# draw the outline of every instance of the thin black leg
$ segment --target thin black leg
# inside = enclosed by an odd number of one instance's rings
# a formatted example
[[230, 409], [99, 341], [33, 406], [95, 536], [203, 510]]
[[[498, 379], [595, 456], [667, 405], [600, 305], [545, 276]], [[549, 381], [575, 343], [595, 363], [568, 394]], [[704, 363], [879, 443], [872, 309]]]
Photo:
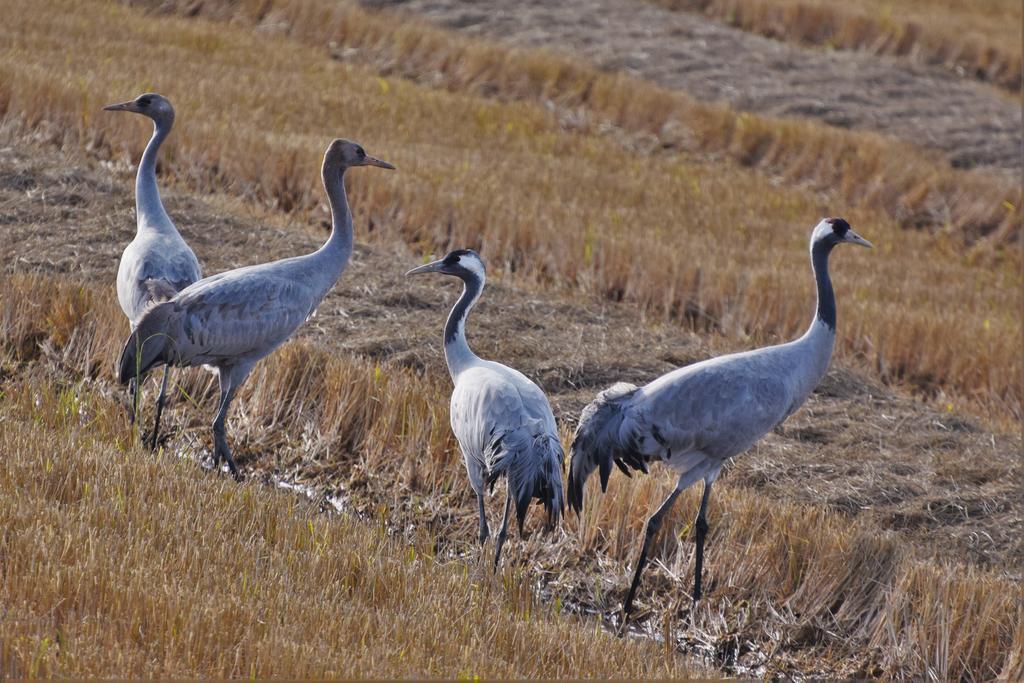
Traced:
[[128, 413], [130, 424], [134, 425], [139, 403], [139, 382], [137, 377], [132, 377], [129, 381], [129, 388], [130, 404], [128, 409]]
[[633, 580], [623, 607], [623, 616], [622, 625], [625, 625], [632, 607], [632, 603], [637, 589], [639, 585], [642, 572], [646, 564], [650, 546], [660, 527], [664, 517], [671, 508], [682, 489], [677, 487], [669, 495], [658, 509], [649, 519], [646, 525], [645, 537], [637, 564]]
[[165, 403], [168, 380], [170, 369], [170, 365], [165, 365], [162, 382], [156, 405], [156, 412], [154, 426], [150, 444], [151, 450], [155, 451], [157, 447], [160, 423], [163, 408]]
[[693, 594], [693, 599], [695, 603], [700, 599], [702, 592], [702, 581], [703, 555], [705, 539], [709, 528], [706, 518], [706, 513], [712, 485], [713, 482], [705, 480], [702, 498], [698, 515], [695, 522], [696, 544], [695, 567], [695, 580]]
[[223, 368], [220, 372], [221, 397], [219, 410], [213, 425], [214, 451], [214, 468], [218, 470], [221, 458], [225, 460], [233, 477], [239, 479], [239, 473], [227, 443], [225, 424], [226, 415], [235, 392], [236, 387], [225, 374]]
[[494, 570], [496, 573], [498, 566], [503, 546], [506, 540], [512, 500], [512, 491], [509, 485], [506, 500], [502, 525], [496, 540], [496, 550], [494, 564]]
[[489, 531], [486, 519], [486, 516], [483, 493], [481, 492], [477, 492], [477, 496], [479, 509], [479, 517], [480, 521], [479, 532], [479, 542], [482, 546], [489, 536]]

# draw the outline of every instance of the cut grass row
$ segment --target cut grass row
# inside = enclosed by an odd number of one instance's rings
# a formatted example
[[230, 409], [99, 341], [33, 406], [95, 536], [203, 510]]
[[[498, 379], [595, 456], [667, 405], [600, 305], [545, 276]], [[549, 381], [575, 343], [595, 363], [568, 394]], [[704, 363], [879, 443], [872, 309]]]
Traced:
[[[723, 333], [739, 346], [791, 336], [806, 326], [814, 294], [805, 254], [808, 229], [823, 215], [838, 213], [835, 200], [733, 165], [638, 153], [627, 136], [566, 129], [556, 113], [529, 101], [503, 102], [380, 76], [372, 69], [329, 59], [323, 50], [239, 26], [148, 15], [109, 3], [39, 4], [21, 1], [0, 34], [0, 103], [6, 125], [102, 154], [126, 144], [136, 158], [145, 139], [140, 123], [99, 111], [103, 104], [148, 89], [161, 89], [178, 104], [179, 124], [163, 154], [163, 173], [194, 190], [226, 191], [288, 210], [318, 210], [323, 201], [317, 163], [327, 140], [340, 134], [362, 141], [370, 151], [399, 164], [399, 174], [353, 179], [353, 200], [361, 239], [403, 240], [427, 252], [465, 245], [482, 249], [493, 271], [552, 288], [574, 287], [634, 303], [650, 313]], [[881, 377], [1003, 421], [1019, 419], [1020, 337], [1018, 249], [994, 244], [965, 253], [960, 235], [903, 230], [897, 222], [866, 207], [840, 212], [880, 247], [872, 253], [842, 254], [835, 264], [840, 303], [840, 354], [853, 354]], [[296, 0], [275, 14], [285, 26], [320, 27], [329, 35], [348, 36], [354, 16], [383, 31], [384, 22], [339, 3], [336, 7]], [[425, 54], [445, 35], [429, 29], [421, 36], [408, 27], [406, 43], [393, 33], [367, 38]], [[627, 95], [618, 95], [624, 120], [661, 111], [651, 101]], [[466, 42], [458, 73], [471, 73], [481, 45]], [[612, 93], [624, 81], [595, 76], [590, 91]], [[802, 155], [809, 166], [822, 166], [809, 152]], [[545, 83], [553, 74], [545, 71], [532, 82]], [[281, 11], [307, 13], [280, 19]], [[769, 124], [752, 119], [753, 130]]]
[[[665, 476], [617, 479], [603, 497], [592, 482], [584, 517], [568, 519], [562, 532], [514, 544], [510, 556], [544, 568], [554, 602], [551, 608], [536, 605], [530, 595], [531, 577], [511, 568], [495, 581], [460, 562], [437, 563], [437, 547], [473, 554], [472, 506], [445, 412], [446, 378], [421, 377], [403, 368], [328, 354], [296, 341], [261, 364], [241, 395], [232, 432], [244, 450], [300, 450], [309, 468], [333, 468], [389, 481], [395, 498], [416, 509], [416, 527], [404, 543], [354, 520], [326, 518], [250, 484], [237, 487], [167, 453], [154, 460], [136, 448], [107, 378], [124, 324], [112, 299], [88, 287], [36, 275], [0, 279], [0, 351], [7, 379], [0, 404], [5, 458], [0, 468], [0, 519], [3, 523], [3, 604], [10, 607], [1, 622], [5, 674], [262, 676], [468, 674], [495, 676], [679, 675], [678, 663], [656, 651], [622, 649], [588, 627], [549, 613], [558, 604], [613, 610], [621, 596], [606, 586], [623, 584], [644, 520], [639, 510], [653, 509], [669, 484]], [[692, 618], [691, 630], [719, 643], [732, 638], [809, 659], [850, 676], [877, 668], [891, 676], [926, 673], [941, 678], [982, 679], [1020, 675], [1024, 594], [1019, 584], [996, 573], [923, 557], [865, 517], [849, 518], [816, 507], [780, 503], [730, 483], [727, 477], [712, 504], [713, 591]], [[690, 575], [686, 514], [697, 502], [692, 494], [676, 508], [654, 552], [667, 571], [650, 574], [642, 600], [674, 634], [676, 577]], [[215, 396], [199, 372], [182, 374], [186, 391], [209, 410]], [[206, 425], [177, 437], [172, 449], [189, 455], [208, 438]], [[452, 519], [444, 529], [454, 537], [436, 537], [426, 520], [437, 515]]]
[[[161, 10], [172, 8], [188, 16], [200, 15], [285, 36], [319, 48], [330, 45], [332, 54], [453, 91], [559, 106], [571, 125], [592, 129], [608, 121], [630, 134], [646, 137], [640, 148], [681, 149], [728, 159], [744, 167], [757, 168], [788, 183], [814, 188], [842, 201], [886, 215], [904, 227], [944, 231], [970, 245], [982, 241], [982, 253], [1019, 240], [1022, 222], [1014, 209], [1020, 206], [1021, 189], [1016, 179], [983, 171], [954, 171], [942, 155], [868, 132], [842, 130], [818, 122], [760, 116], [694, 101], [684, 94], [619, 74], [606, 74], [590, 66], [544, 50], [521, 50], [462, 36], [415, 19], [364, 11], [355, 2], [320, 0], [245, 0], [238, 2], [211, 0], [198, 7], [189, 2], [159, 3]], [[135, 4], [154, 6], [155, 2], [141, 0]]]
[[955, 0], [859, 0], [853, 3], [836, 0], [649, 0], [670, 9], [701, 12], [713, 18], [745, 30], [777, 39], [841, 49], [865, 50], [875, 54], [906, 56], [927, 64], [937, 64], [1017, 92], [1022, 86], [1021, 4], [1015, 0], [990, 0], [970, 2]]

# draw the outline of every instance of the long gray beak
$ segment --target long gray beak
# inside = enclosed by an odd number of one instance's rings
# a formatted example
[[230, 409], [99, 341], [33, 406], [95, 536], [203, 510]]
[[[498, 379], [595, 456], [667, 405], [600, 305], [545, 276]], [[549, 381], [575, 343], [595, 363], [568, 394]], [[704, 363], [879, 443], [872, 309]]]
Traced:
[[134, 106], [134, 101], [129, 101], [120, 103], [108, 105], [102, 108], [107, 111], [135, 111]]
[[869, 241], [856, 234], [852, 229], [847, 231], [844, 241], [848, 242], [869, 248], [873, 248], [873, 244]]
[[364, 165], [368, 165], [375, 166], [386, 169], [395, 170], [395, 166], [387, 162], [368, 155], [363, 160]]
[[443, 260], [437, 260], [432, 262], [422, 265], [407, 271], [405, 275], [407, 276], [440, 271], [443, 265]]

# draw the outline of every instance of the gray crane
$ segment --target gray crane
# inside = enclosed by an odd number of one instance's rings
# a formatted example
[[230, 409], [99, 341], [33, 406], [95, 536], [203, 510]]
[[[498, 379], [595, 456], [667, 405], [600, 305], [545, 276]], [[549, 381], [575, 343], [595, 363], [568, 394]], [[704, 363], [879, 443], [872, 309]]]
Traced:
[[[160, 147], [172, 129], [175, 113], [170, 101], [158, 94], [146, 93], [130, 101], [106, 106], [103, 110], [135, 112], [150, 118], [154, 124], [154, 132], [139, 162], [136, 181], [136, 202], [137, 230], [135, 238], [123, 251], [119, 266], [116, 285], [118, 301], [134, 332], [146, 310], [155, 303], [171, 299], [179, 292], [202, 277], [199, 263], [195, 255], [179, 233], [163, 207], [156, 181], [156, 159]], [[151, 438], [151, 448], [156, 448], [162, 411], [165, 403], [170, 366], [166, 366], [156, 406], [155, 422]], [[138, 409], [139, 385], [133, 378], [130, 388], [132, 403], [130, 415], [133, 422]]]
[[511, 504], [514, 499], [519, 533], [523, 536], [523, 523], [531, 500], [536, 499], [545, 506], [548, 530], [556, 525], [564, 507], [562, 472], [564, 455], [551, 407], [543, 391], [522, 373], [499, 363], [481, 359], [470, 350], [465, 335], [465, 323], [469, 312], [481, 295], [485, 282], [485, 266], [478, 254], [471, 250], [455, 250], [441, 259], [410, 270], [407, 275], [438, 272], [460, 278], [464, 284], [462, 295], [451, 310], [444, 329], [444, 354], [454, 386], [450, 404], [451, 427], [459, 443], [471, 484], [479, 506], [479, 540], [482, 546], [489, 534], [484, 504], [484, 489], [504, 475], [508, 484], [502, 525], [497, 537], [494, 565], [497, 569], [507, 532]]
[[332, 231], [326, 243], [314, 253], [224, 272], [198, 281], [171, 298], [148, 309], [125, 344], [119, 363], [119, 379], [124, 384], [158, 365], [203, 366], [217, 374], [220, 390], [219, 410], [213, 423], [214, 467], [218, 469], [223, 458], [234, 476], [240, 476], [225, 437], [225, 420], [231, 401], [257, 361], [279, 348], [313, 312], [347, 266], [353, 247], [353, 224], [344, 187], [344, 174], [349, 167], [370, 165], [393, 170], [393, 165], [368, 155], [359, 144], [338, 138], [327, 147], [322, 166], [322, 178], [332, 211]]
[[622, 382], [600, 393], [583, 411], [572, 443], [568, 495], [569, 505], [579, 514], [582, 508], [584, 482], [598, 468], [603, 492], [606, 488], [613, 463], [629, 477], [631, 468], [647, 473], [649, 463], [661, 461], [680, 474], [676, 487], [647, 521], [644, 541], [623, 609], [623, 626], [626, 622], [654, 536], [679, 494], [702, 478], [705, 484], [695, 525], [696, 536], [694, 602], [700, 599], [704, 543], [708, 528], [706, 513], [712, 486], [726, 460], [743, 452], [798, 409], [825, 375], [832, 353], [835, 337], [836, 315], [835, 300], [828, 269], [829, 254], [837, 244], [849, 243], [872, 247], [841, 218], [823, 219], [811, 232], [810, 255], [817, 288], [817, 311], [806, 333], [793, 342], [710, 359], [674, 370], [639, 388]]

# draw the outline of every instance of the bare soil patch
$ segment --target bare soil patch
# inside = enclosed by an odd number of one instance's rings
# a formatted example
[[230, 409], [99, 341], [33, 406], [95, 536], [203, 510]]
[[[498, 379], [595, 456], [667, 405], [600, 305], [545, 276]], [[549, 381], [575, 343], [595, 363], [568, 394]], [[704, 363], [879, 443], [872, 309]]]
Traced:
[[819, 119], [833, 126], [877, 131], [915, 144], [944, 151], [955, 168], [986, 167], [1015, 171], [1021, 169], [1021, 105], [991, 86], [956, 77], [944, 69], [912, 64], [897, 58], [852, 52], [829, 52], [779, 42], [723, 25], [698, 14], [672, 11], [638, 0], [569, 0], [553, 3], [537, 0], [509, 3], [498, 0], [362, 0], [364, 5], [412, 12], [447, 27], [521, 46], [541, 46], [582, 57], [609, 71], [621, 70], [708, 101], [723, 101], [740, 110], [781, 116]]

